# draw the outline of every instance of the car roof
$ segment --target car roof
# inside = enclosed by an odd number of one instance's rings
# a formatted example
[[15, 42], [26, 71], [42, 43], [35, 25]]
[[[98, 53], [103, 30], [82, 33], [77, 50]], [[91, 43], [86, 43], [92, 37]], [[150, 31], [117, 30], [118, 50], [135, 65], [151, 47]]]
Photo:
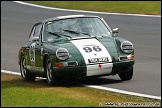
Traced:
[[44, 23], [50, 21], [57, 20], [70, 18], [74, 18], [87, 17], [94, 17], [101, 18], [99, 16], [89, 15], [68, 15], [64, 16], [59, 16], [55, 17], [42, 20], [37, 23]]

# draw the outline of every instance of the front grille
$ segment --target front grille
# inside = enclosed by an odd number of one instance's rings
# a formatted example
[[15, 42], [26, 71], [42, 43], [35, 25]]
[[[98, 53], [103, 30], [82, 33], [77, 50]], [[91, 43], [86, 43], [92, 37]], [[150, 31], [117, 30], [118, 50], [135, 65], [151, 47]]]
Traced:
[[75, 62], [68, 62], [68, 66], [77, 66], [78, 65], [77, 61], [73, 61]]
[[123, 61], [128, 60], [127, 56], [121, 56], [123, 57], [119, 57], [119, 61]]

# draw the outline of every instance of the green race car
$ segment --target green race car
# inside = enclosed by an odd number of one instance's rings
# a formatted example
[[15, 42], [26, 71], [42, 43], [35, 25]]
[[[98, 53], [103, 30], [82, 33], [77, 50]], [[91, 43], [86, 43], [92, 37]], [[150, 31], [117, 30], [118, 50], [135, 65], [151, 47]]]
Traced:
[[66, 16], [60, 16], [43, 20], [39, 22], [34, 25], [30, 34], [29, 39], [25, 44], [19, 51], [18, 58], [18, 62], [20, 66], [21, 75], [23, 81], [34, 81], [37, 76], [46, 78], [49, 85], [54, 85], [58, 83], [60, 78], [67, 78], [71, 77], [80, 78], [94, 76], [98, 77], [110, 75], [114, 75], [118, 74], [121, 80], [130, 80], [133, 75], [133, 66], [135, 62], [134, 59], [134, 51], [133, 44], [129, 41], [120, 37], [114, 35], [119, 32], [118, 28], [111, 30], [110, 28], [104, 20], [104, 19], [97, 16], [85, 15], [70, 15]]

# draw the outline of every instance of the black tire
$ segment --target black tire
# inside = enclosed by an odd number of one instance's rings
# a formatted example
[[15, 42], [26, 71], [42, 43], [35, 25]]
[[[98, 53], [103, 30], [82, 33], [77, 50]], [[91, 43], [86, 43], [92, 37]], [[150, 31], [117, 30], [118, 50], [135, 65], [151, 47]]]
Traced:
[[131, 80], [133, 75], [133, 67], [128, 71], [126, 71], [118, 74], [122, 81]]
[[25, 58], [23, 55], [20, 60], [20, 68], [21, 76], [23, 81], [35, 81], [35, 77], [36, 78], [34, 74], [30, 73], [29, 72], [26, 68], [26, 65]]
[[49, 58], [50, 57], [46, 57], [45, 62], [45, 72], [48, 85], [53, 86], [58, 84], [58, 78], [54, 72], [52, 71], [53, 69], [53, 67]]

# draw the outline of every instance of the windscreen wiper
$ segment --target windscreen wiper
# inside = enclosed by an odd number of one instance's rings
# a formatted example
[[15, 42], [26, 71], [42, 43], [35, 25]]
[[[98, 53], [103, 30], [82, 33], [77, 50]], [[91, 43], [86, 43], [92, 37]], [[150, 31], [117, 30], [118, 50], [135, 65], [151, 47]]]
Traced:
[[87, 36], [91, 37], [91, 35], [87, 33], [83, 32], [74, 31], [65, 29], [62, 30], [70, 33], [80, 34], [80, 33], [85, 35], [89, 35]]
[[[47, 32], [53, 35], [55, 35], [59, 37], [61, 37], [61, 35], [57, 33], [53, 32]], [[72, 37], [67, 35], [62, 34], [64, 35], [62, 36], [69, 37], [72, 39]]]
[[53, 32], [49, 32], [49, 31], [47, 32], [53, 35], [57, 35], [55, 36], [62, 37], [57, 33]]
[[62, 34], [64, 35], [62, 36], [68, 37], [72, 39], [72, 37], [67, 35]]

